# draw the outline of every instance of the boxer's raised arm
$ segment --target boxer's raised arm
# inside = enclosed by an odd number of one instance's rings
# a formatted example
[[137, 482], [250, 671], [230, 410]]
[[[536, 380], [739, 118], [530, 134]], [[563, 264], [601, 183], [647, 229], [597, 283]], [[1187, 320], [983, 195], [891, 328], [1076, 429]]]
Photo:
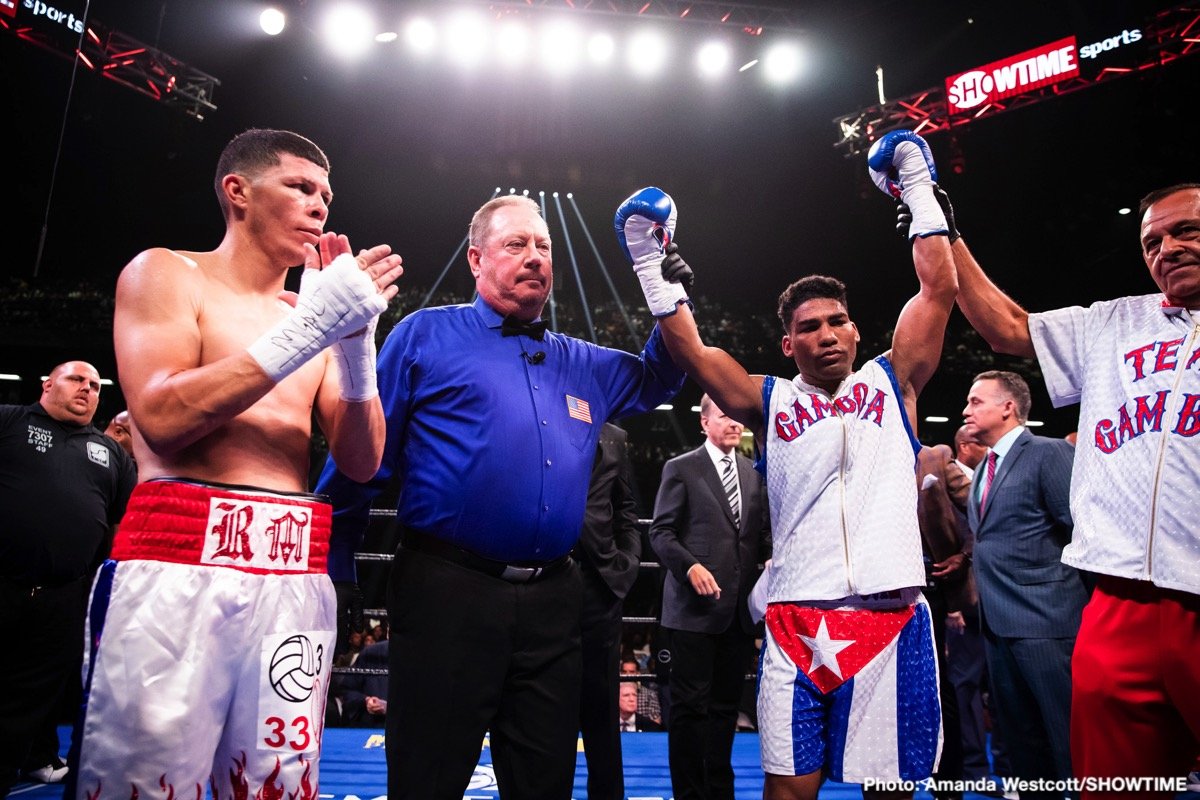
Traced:
[[729, 417], [740, 422], [758, 436], [762, 434], [763, 420], [761, 393], [762, 376], [750, 376], [744, 367], [723, 350], [705, 345], [701, 339], [687, 299], [693, 272], [678, 253], [673, 243], [677, 214], [673, 199], [659, 188], [648, 187], [636, 192], [620, 204], [614, 218], [614, 225], [619, 243], [634, 267], [651, 313], [656, 317], [666, 345], [674, 361], [688, 373]]

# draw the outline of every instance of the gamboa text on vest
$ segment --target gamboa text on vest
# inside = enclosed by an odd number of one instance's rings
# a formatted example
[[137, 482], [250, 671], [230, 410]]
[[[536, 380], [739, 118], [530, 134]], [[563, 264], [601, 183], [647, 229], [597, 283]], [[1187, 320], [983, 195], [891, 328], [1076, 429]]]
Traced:
[[867, 384], [859, 382], [850, 386], [846, 392], [829, 401], [814, 393], [807, 394], [810, 404], [808, 408], [802, 403], [803, 397], [798, 398], [793, 402], [791, 412], [781, 411], [774, 416], [775, 435], [783, 442], [793, 441], [803, 434], [808, 427], [829, 417], [857, 415], [861, 419], [874, 422], [878, 426], [882, 426], [887, 395], [881, 390], [875, 389], [873, 395], [868, 398], [872, 390]]

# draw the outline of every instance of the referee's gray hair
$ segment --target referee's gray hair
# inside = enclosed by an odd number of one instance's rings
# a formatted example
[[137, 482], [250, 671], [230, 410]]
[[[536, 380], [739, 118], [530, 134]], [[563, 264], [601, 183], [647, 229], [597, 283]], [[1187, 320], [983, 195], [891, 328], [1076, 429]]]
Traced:
[[504, 195], [491, 199], [475, 212], [470, 223], [468, 240], [470, 245], [476, 247], [482, 247], [490, 226], [492, 215], [500, 208], [508, 206], [525, 206], [540, 217], [541, 211], [537, 203], [526, 195]]

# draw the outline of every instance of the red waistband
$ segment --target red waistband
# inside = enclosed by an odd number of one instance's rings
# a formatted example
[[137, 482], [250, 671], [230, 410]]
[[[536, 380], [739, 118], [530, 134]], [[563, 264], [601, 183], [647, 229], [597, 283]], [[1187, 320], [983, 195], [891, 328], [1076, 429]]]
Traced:
[[224, 488], [180, 481], [156, 480], [135, 486], [113, 546], [113, 560], [145, 560], [228, 567], [256, 574], [325, 573], [331, 520], [331, 506], [308, 498], [259, 490]]

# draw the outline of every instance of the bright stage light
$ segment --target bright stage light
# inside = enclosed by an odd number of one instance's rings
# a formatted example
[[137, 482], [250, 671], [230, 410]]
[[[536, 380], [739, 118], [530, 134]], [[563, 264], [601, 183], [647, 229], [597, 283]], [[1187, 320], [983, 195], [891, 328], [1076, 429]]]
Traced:
[[457, 14], [451, 19], [448, 27], [446, 43], [449, 55], [453, 61], [464, 67], [473, 67], [479, 65], [486, 46], [487, 30], [484, 20], [480, 15], [465, 11]]
[[503, 64], [510, 67], [518, 66], [526, 61], [529, 49], [529, 34], [522, 23], [514, 21], [509, 21], [502, 26], [497, 33], [496, 44], [497, 58]]
[[594, 33], [589, 39], [587, 45], [587, 50], [589, 58], [594, 64], [601, 65], [606, 65], [611, 61], [615, 50], [615, 44], [612, 38], [608, 33]]
[[799, 48], [793, 43], [782, 43], [774, 46], [767, 52], [764, 58], [764, 74], [769, 82], [779, 85], [790, 83], [798, 77], [801, 66], [801, 62]]
[[706, 78], [713, 79], [726, 75], [731, 59], [729, 48], [722, 42], [713, 41], [707, 43], [698, 51], [696, 62], [701, 75]]
[[374, 37], [376, 42], [381, 43], [390, 43], [397, 40], [399, 38], [399, 34], [394, 31], [385, 31], [379, 33]]
[[261, 12], [259, 19], [259, 23], [262, 30], [267, 34], [271, 36], [275, 36], [282, 32], [286, 24], [286, 17], [282, 11], [273, 7], [268, 7]]
[[437, 36], [435, 27], [431, 21], [425, 18], [419, 17], [410, 21], [405, 29], [405, 39], [409, 47], [420, 56], [428, 56], [433, 50], [436, 45]]
[[561, 75], [569, 73], [577, 67], [581, 48], [579, 31], [575, 26], [564, 22], [556, 22], [546, 26], [541, 33], [540, 57], [542, 63], [552, 74]]
[[629, 66], [634, 73], [642, 77], [649, 77], [655, 75], [663, 69], [667, 60], [667, 42], [657, 33], [646, 31], [635, 35], [630, 41], [627, 53]]
[[365, 52], [372, 42], [374, 25], [372, 19], [362, 8], [351, 5], [341, 5], [334, 8], [325, 18], [324, 29], [327, 43], [336, 54], [345, 57], [352, 57], [360, 55]]

